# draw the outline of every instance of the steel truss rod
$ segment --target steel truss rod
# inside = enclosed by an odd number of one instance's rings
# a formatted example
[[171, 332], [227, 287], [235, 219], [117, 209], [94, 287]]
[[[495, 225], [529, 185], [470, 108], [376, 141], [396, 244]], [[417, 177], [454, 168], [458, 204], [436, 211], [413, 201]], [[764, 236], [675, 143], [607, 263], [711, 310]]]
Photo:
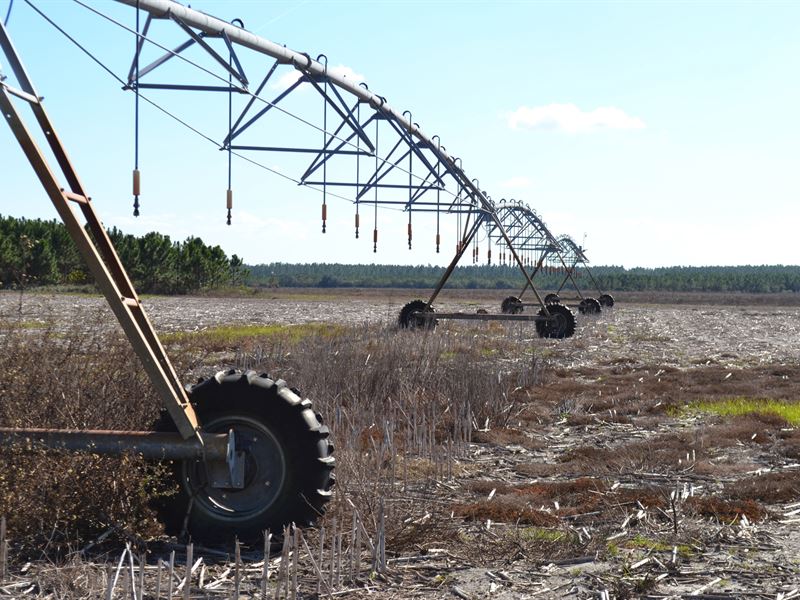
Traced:
[[257, 88], [256, 92], [251, 96], [246, 105], [236, 120], [232, 125], [223, 143], [223, 148], [228, 147], [229, 145], [234, 131], [238, 130], [242, 120], [259, 97], [263, 89], [281, 63], [279, 61], [275, 61]]
[[559, 287], [557, 293], [561, 291], [568, 281], [571, 281], [580, 299], [584, 298], [573, 276], [579, 263], [586, 263], [587, 259], [581, 248], [567, 235], [561, 235], [558, 240], [561, 247], [564, 251], [564, 254], [569, 258], [571, 263], [566, 272], [566, 276]]
[[[436, 187], [431, 185], [416, 185], [400, 184], [378, 183], [371, 183], [370, 188], [406, 189], [417, 190], [421, 190], [436, 189]], [[328, 181], [305, 181], [304, 184], [311, 185], [324, 185], [342, 187], [357, 187], [360, 185], [356, 182], [334, 181]], [[369, 201], [362, 200], [363, 192], [358, 194], [359, 202], [364, 203]], [[382, 204], [387, 201], [378, 201], [378, 204]], [[408, 201], [405, 201], [401, 204], [408, 205]], [[405, 156], [409, 156], [407, 152]]]
[[402, 138], [397, 141], [370, 178], [365, 183], [361, 191], [355, 198], [359, 200], [370, 190], [378, 186], [377, 184], [392, 171], [399, 166], [402, 161], [410, 154], [410, 150], [406, 151], [403, 155], [391, 162], [390, 160], [396, 150], [403, 144]]
[[[342, 155], [354, 154], [359, 155], [372, 156], [375, 150], [370, 142], [370, 152], [360, 150], [360, 146], [356, 145], [356, 150], [342, 150], [357, 135], [357, 131], [353, 130], [345, 139], [339, 140], [339, 144], [332, 150], [328, 150], [331, 146], [338, 138], [339, 133], [346, 123], [343, 119], [332, 135], [326, 141], [323, 147], [300, 178], [300, 181], [305, 181], [308, 177], [326, 164], [330, 157], [337, 154]], [[374, 115], [363, 124], [357, 122], [357, 127], [363, 132], [367, 125], [371, 123], [374, 118]], [[358, 101], [354, 107], [358, 107]], [[364, 139], [359, 135], [359, 139]]]
[[245, 150], [288, 153], [296, 153], [334, 155], [339, 154], [357, 156], [372, 156], [371, 152], [352, 150], [329, 150], [314, 148], [277, 147], [273, 146], [259, 146], [237, 145], [230, 145], [229, 148], [233, 150]]
[[[237, 128], [235, 125], [223, 142], [223, 147], [227, 148], [231, 141], [237, 137], [251, 126], [270, 110], [274, 108], [293, 91], [303, 83], [299, 78], [298, 80], [267, 104], [264, 108], [259, 111], [244, 124]], [[239, 120], [243, 117], [246, 111], [252, 105], [248, 105]]]
[[[541, 299], [533, 284], [533, 278], [540, 271], [545, 260], [551, 256], [557, 257], [564, 267], [566, 272], [568, 269], [563, 255], [563, 249], [544, 223], [532, 209], [520, 202], [503, 200], [497, 207], [498, 218], [506, 225], [506, 231], [514, 232], [514, 237], [509, 237], [512, 247], [519, 251], [534, 251], [541, 252], [537, 259], [531, 272], [525, 268], [526, 282], [518, 297], [522, 296], [529, 287], [533, 290], [541, 305]], [[490, 226], [489, 231], [490, 237], [495, 231]]]
[[577, 265], [577, 261], [567, 267], [566, 273], [564, 278], [561, 283], [558, 287], [556, 291], [557, 294], [561, 292], [568, 281], [572, 281], [574, 289], [578, 295], [580, 300], [584, 299], [582, 294], [575, 281], [573, 274], [575, 271]]
[[[320, 85], [317, 78], [307, 76], [303, 79], [310, 83], [317, 90], [324, 100], [340, 117], [343, 123], [348, 125], [359, 138], [367, 145], [370, 150], [374, 152], [375, 148], [371, 141], [359, 124], [354, 118], [353, 112], [355, 105], [352, 109], [347, 106], [344, 100], [334, 86], [330, 87], [344, 107], [344, 112], [330, 97]], [[323, 82], [327, 81], [330, 77], [326, 76], [323, 78], [318, 79]]]
[[179, 17], [173, 11], [168, 16], [176, 23], [219, 64], [232, 76], [238, 80], [243, 85], [243, 89], [247, 90], [248, 81], [241, 69], [241, 66], [231, 43], [230, 39], [224, 29], [217, 34], [223, 38], [231, 52], [237, 69], [232, 68], [225, 59], [221, 56], [203, 39], [208, 34], [197, 34]]
[[562, 246], [566, 246], [571, 248], [575, 255], [576, 267], [579, 263], [584, 269], [588, 275], [592, 283], [597, 290], [599, 294], [604, 293], [588, 265], [589, 260], [585, 253], [585, 250], [580, 246], [568, 235], [564, 235], [559, 238]]
[[598, 292], [598, 294], [603, 294], [603, 291], [597, 280], [595, 278], [591, 270], [588, 265], [588, 259], [583, 262], [583, 266], [591, 281], [593, 285]]
[[466, 250], [472, 240], [478, 232], [482, 225], [485, 213], [481, 213], [476, 219], [473, 225], [465, 233], [460, 241], [454, 257], [451, 261], [446, 270], [440, 279], [427, 302], [426, 308], [430, 308], [449, 278], [452, 274]]

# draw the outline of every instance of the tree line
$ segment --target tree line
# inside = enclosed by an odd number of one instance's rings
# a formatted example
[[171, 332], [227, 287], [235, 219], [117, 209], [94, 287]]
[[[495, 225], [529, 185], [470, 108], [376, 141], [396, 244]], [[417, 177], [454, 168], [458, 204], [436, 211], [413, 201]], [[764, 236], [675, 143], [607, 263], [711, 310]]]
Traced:
[[[584, 268], [577, 268], [576, 281], [580, 289], [593, 292], [598, 288], [603, 291], [677, 291], [775, 293], [782, 292], [800, 292], [800, 266], [768, 265], [759, 266], [634, 268], [628, 269], [618, 266], [589, 266], [596, 285]], [[435, 286], [444, 271], [443, 267], [433, 266], [364, 265], [315, 263], [307, 264], [276, 263], [249, 266], [249, 285], [268, 287], [369, 287], [430, 288]], [[457, 267], [448, 282], [448, 288], [521, 289], [526, 281], [517, 267], [497, 265], [468, 265]], [[534, 276], [537, 287], [548, 290], [557, 289], [566, 278], [563, 269], [548, 269]]]
[[[201, 290], [246, 284], [256, 287], [367, 287], [428, 288], [435, 286], [445, 269], [439, 266], [367, 265], [322, 263], [296, 264], [278, 262], [248, 266], [235, 254], [229, 258], [219, 246], [208, 246], [200, 238], [190, 237], [182, 242], [173, 241], [167, 236], [154, 232], [138, 237], [113, 228], [108, 233], [137, 288], [141, 293], [184, 294]], [[733, 292], [769, 293], [800, 292], [800, 266], [764, 265], [764, 266], [627, 268], [619, 266], [590, 266], [596, 285], [585, 269], [578, 268], [576, 280], [582, 291], [660, 291]], [[0, 216], [0, 288], [37, 285], [92, 284], [92, 278], [62, 222], [6, 217]], [[517, 267], [499, 265], [468, 265], [457, 267], [448, 283], [448, 287], [463, 288], [521, 289], [525, 281]], [[557, 289], [565, 278], [563, 270], [548, 269], [537, 274], [535, 281], [538, 288], [548, 290]]]
[[[167, 294], [183, 294], [202, 290], [242, 284], [248, 275], [241, 258], [234, 255], [229, 258], [219, 246], [208, 246], [200, 238], [190, 237], [182, 242], [173, 241], [167, 236], [154, 232], [139, 237], [124, 233], [113, 227], [108, 234], [138, 291], [144, 293]], [[0, 216], [0, 288], [43, 285], [92, 284], [93, 279], [64, 225], [58, 221], [7, 217]]]

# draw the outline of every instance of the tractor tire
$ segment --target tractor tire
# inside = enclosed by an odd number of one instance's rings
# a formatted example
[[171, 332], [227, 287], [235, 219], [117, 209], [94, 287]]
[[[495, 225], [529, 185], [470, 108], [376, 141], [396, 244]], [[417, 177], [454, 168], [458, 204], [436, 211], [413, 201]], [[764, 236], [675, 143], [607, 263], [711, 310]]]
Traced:
[[401, 329], [427, 329], [434, 330], [437, 324], [437, 319], [426, 319], [413, 313], [421, 313], [425, 312], [432, 313], [436, 311], [431, 307], [427, 307], [427, 302], [418, 298], [408, 303], [401, 309], [398, 322]]
[[523, 312], [524, 308], [520, 299], [513, 296], [509, 296], [502, 301], [501, 306], [501, 312], [504, 314], [519, 314]]
[[561, 300], [558, 294], [553, 293], [549, 293], [544, 297], [544, 301], [546, 305], [553, 305], [558, 304], [562, 301]]
[[[187, 534], [193, 541], [210, 544], [231, 542], [236, 538], [246, 543], [261, 541], [265, 529], [280, 533], [285, 525], [311, 526], [323, 514], [335, 481], [334, 474], [333, 444], [329, 441], [329, 430], [311, 408], [311, 401], [302, 399], [282, 381], [252, 372], [231, 371], [220, 371], [216, 376], [192, 386], [188, 391], [190, 400], [205, 431], [220, 433], [234, 429], [237, 452], [245, 452], [245, 485], [243, 489], [221, 489], [208, 486], [204, 461], [175, 461], [171, 464], [178, 491], [172, 496], [158, 500], [155, 506], [168, 534], [180, 536]], [[165, 412], [156, 427], [161, 430], [176, 429], [169, 416]]]
[[579, 304], [579, 313], [584, 314], [593, 315], [601, 313], [601, 305], [599, 301], [593, 298], [584, 298]]
[[575, 316], [569, 308], [560, 304], [554, 304], [547, 307], [551, 317], [547, 318], [544, 308], [539, 312], [539, 316], [543, 318], [536, 321], [536, 329], [540, 337], [560, 339], [571, 337], [574, 333], [576, 328]]
[[598, 300], [601, 305], [605, 307], [610, 308], [614, 306], [614, 297], [609, 294], [603, 294], [599, 296]]

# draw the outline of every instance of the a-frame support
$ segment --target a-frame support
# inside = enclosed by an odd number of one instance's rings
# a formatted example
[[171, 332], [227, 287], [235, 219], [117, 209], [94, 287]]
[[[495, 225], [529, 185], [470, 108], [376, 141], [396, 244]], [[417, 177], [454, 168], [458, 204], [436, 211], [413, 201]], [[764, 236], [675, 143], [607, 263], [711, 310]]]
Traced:
[[[13, 88], [4, 81], [0, 81], [0, 109], [53, 204], [134, 349], [182, 437], [186, 440], [194, 438], [202, 445], [197, 416], [141, 304], [129, 277], [93, 207], [92, 201], [79, 179], [33, 85], [12, 44], [4, 25], [0, 22], [0, 46], [7, 59], [21, 89]], [[21, 98], [29, 104], [66, 181], [66, 187], [62, 187], [56, 175], [17, 111], [11, 96]], [[76, 204], [85, 221], [85, 227], [80, 222], [70, 203]]]

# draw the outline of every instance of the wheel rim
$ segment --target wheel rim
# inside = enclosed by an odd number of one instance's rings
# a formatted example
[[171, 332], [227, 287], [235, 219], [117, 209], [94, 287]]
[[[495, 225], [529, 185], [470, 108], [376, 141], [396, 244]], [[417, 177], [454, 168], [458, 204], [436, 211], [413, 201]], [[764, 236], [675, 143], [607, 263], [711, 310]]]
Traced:
[[226, 432], [232, 428], [235, 434], [237, 452], [245, 452], [245, 486], [241, 489], [212, 488], [208, 484], [204, 463], [200, 461], [184, 462], [182, 470], [182, 481], [190, 497], [194, 498], [195, 505], [216, 518], [233, 522], [254, 517], [269, 509], [280, 495], [286, 480], [287, 469], [285, 456], [281, 444], [270, 430], [258, 419], [245, 415], [224, 415], [210, 421], [204, 429], [209, 432]]

